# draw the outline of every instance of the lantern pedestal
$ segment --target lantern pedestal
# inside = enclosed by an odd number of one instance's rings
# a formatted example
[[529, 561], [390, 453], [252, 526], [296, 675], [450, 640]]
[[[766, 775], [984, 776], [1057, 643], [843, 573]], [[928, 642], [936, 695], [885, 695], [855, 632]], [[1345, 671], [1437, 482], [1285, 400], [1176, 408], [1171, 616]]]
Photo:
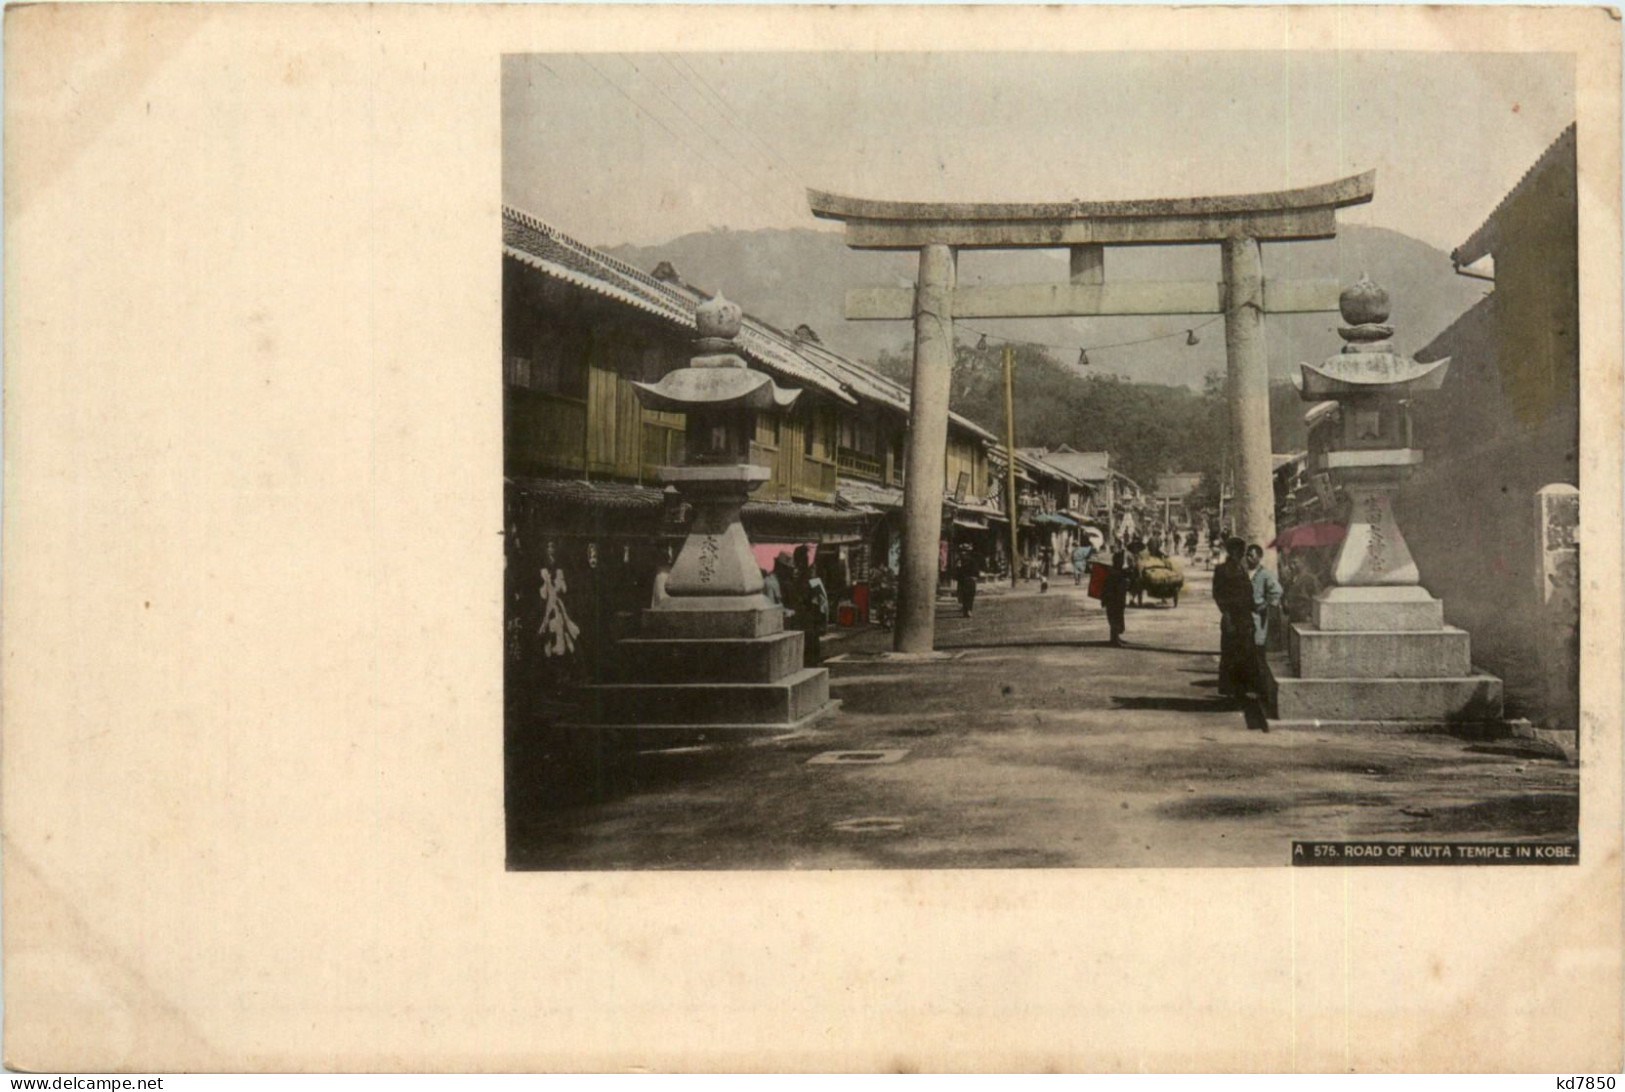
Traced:
[[1313, 603], [1311, 622], [1290, 626], [1288, 662], [1273, 665], [1270, 700], [1274, 718], [1280, 721], [1361, 724], [1404, 722], [1419, 727], [1500, 721], [1503, 712], [1501, 680], [1473, 669], [1468, 632], [1444, 623], [1442, 602], [1415, 583], [1383, 583], [1396, 573], [1416, 572], [1383, 496], [1382, 517], [1360, 524], [1354, 516], [1335, 567], [1338, 576], [1366, 582], [1332, 586]]

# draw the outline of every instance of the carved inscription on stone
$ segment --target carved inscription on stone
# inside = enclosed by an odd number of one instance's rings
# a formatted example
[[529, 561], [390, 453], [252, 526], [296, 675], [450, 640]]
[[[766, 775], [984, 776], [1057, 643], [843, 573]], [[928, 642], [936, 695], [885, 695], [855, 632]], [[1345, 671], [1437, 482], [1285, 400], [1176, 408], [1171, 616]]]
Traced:
[[716, 575], [720, 550], [719, 541], [717, 535], [704, 535], [699, 547], [699, 555], [698, 578], [701, 583], [710, 583]]
[[1364, 500], [1364, 518], [1370, 529], [1367, 545], [1367, 558], [1374, 571], [1380, 573], [1386, 571], [1386, 542], [1384, 534], [1384, 507], [1385, 499], [1382, 494], [1373, 492], [1367, 494]]

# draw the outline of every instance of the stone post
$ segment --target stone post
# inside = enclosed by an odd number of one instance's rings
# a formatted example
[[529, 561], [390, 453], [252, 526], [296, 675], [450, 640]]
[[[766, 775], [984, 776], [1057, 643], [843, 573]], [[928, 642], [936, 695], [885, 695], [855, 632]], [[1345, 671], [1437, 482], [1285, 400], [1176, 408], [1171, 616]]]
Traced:
[[[1225, 328], [1229, 406], [1235, 476], [1234, 516], [1239, 537], [1265, 547], [1275, 539], [1275, 522], [1268, 368], [1264, 321], [1263, 279], [1260, 246], [1255, 238], [1234, 235], [1222, 243], [1222, 266], [1225, 289]], [[1275, 568], [1274, 550], [1266, 550], [1266, 565]]]
[[955, 254], [948, 245], [930, 244], [921, 248], [916, 292], [914, 351], [904, 505], [905, 523], [894, 650], [904, 653], [932, 652], [946, 453], [948, 407], [955, 350], [952, 319], [952, 299], [955, 277]]
[[1579, 718], [1578, 670], [1580, 613], [1579, 554], [1579, 490], [1572, 485], [1556, 482], [1536, 492], [1536, 524], [1539, 537], [1537, 565], [1538, 591], [1537, 606], [1540, 625], [1539, 653], [1544, 695], [1543, 727], [1577, 731]]

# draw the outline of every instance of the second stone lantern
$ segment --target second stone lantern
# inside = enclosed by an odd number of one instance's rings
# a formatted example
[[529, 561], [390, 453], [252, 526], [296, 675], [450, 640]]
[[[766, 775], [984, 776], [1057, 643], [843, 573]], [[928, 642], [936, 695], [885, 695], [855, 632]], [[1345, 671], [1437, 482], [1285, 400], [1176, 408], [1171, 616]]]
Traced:
[[1274, 716], [1283, 721], [1456, 723], [1498, 721], [1502, 715], [1502, 681], [1472, 668], [1468, 632], [1445, 624], [1442, 602], [1427, 591], [1395, 517], [1394, 500], [1405, 478], [1422, 462], [1423, 453], [1413, 445], [1410, 400], [1439, 390], [1449, 369], [1449, 358], [1422, 364], [1393, 350], [1387, 292], [1364, 277], [1340, 295], [1342, 351], [1319, 364], [1301, 364], [1303, 399], [1339, 403], [1342, 430], [1315, 457], [1314, 471], [1324, 471], [1348, 501], [1347, 533], [1334, 564], [1332, 582], [1313, 603], [1312, 622], [1292, 625], [1289, 644], [1290, 672], [1274, 679]]
[[696, 352], [688, 366], [668, 373], [656, 383], [634, 383], [639, 400], [647, 408], [685, 413], [687, 454], [683, 465], [660, 468], [660, 478], [675, 488], [694, 514], [660, 600], [642, 613], [642, 636], [621, 642], [622, 678], [590, 688], [595, 723], [628, 736], [715, 738], [799, 729], [832, 710], [827, 669], [803, 666], [803, 633], [784, 629], [785, 610], [769, 601], [740, 516], [751, 492], [769, 478], [768, 468], [750, 463], [750, 440], [755, 414], [788, 410], [801, 392], [778, 388], [767, 375], [750, 369], [740, 353], [741, 309], [718, 295], [696, 308]]

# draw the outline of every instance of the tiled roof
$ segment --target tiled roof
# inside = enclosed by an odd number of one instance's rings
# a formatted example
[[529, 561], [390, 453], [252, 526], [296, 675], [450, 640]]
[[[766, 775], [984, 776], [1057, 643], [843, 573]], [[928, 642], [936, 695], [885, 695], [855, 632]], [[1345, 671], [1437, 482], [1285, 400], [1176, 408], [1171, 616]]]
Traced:
[[1040, 457], [1043, 463], [1062, 470], [1085, 483], [1104, 482], [1110, 474], [1110, 454], [1106, 452], [1080, 452], [1073, 450], [1056, 450]]
[[[695, 331], [694, 310], [706, 297], [699, 290], [659, 279], [577, 241], [535, 217], [515, 209], [503, 207], [503, 252], [509, 257], [541, 273], [660, 318], [691, 334]], [[857, 401], [834, 376], [800, 353], [796, 344], [747, 314], [739, 338], [743, 352], [777, 376], [813, 387], [851, 405]]]
[[560, 504], [599, 509], [652, 510], [661, 508], [665, 502], [665, 495], [661, 489], [626, 483], [534, 478], [509, 478], [510, 482], [526, 495], [543, 498]]
[[586, 247], [541, 221], [518, 210], [503, 208], [503, 241], [505, 254], [547, 275], [662, 318], [690, 332], [694, 331], [693, 307], [674, 295], [667, 285], [599, 252]]
[[[859, 395], [887, 405], [907, 414], [911, 403], [911, 394], [907, 387], [863, 364], [836, 354], [818, 342], [796, 339], [799, 352], [812, 357], [851, 386]], [[960, 414], [950, 411], [949, 418], [951, 423], [973, 433], [987, 442], [996, 443], [998, 439], [992, 432]]]
[[1200, 485], [1202, 474], [1194, 472], [1175, 472], [1159, 476], [1155, 484], [1154, 494], [1159, 497], [1183, 498]]
[[[579, 242], [531, 214], [507, 206], [503, 207], [503, 238], [505, 255], [544, 274], [670, 322], [690, 334], [694, 332], [694, 308], [707, 297], [701, 290], [679, 282], [663, 280]], [[908, 388], [862, 364], [835, 353], [818, 342], [794, 337], [747, 313], [739, 336], [744, 352], [765, 368], [793, 381], [809, 385], [852, 405], [863, 397], [908, 414], [911, 396]], [[989, 443], [998, 443], [996, 434], [958, 413], [949, 412], [950, 423]]]
[[904, 493], [899, 488], [849, 479], [841, 479], [838, 484], [838, 498], [851, 504], [876, 509], [894, 509], [903, 507]]
[[1077, 485], [1088, 485], [1087, 481], [1078, 477], [1070, 471], [1046, 459], [1031, 457], [1018, 448], [1017, 455], [1018, 465], [1023, 465], [1040, 475], [1059, 479], [1066, 483]]
[[1498, 222], [1504, 211], [1524, 193], [1533, 188], [1538, 179], [1553, 169], [1564, 168], [1572, 174], [1576, 169], [1576, 125], [1571, 123], [1556, 139], [1498, 204], [1485, 221], [1466, 241], [1451, 254], [1452, 260], [1459, 266], [1470, 266], [1492, 252], [1497, 244]]
[[838, 508], [815, 504], [789, 501], [749, 501], [741, 509], [743, 517], [750, 520], [764, 520], [771, 522], [778, 520], [830, 523], [850, 523], [859, 521], [864, 517], [879, 514], [876, 510], [862, 506]]

